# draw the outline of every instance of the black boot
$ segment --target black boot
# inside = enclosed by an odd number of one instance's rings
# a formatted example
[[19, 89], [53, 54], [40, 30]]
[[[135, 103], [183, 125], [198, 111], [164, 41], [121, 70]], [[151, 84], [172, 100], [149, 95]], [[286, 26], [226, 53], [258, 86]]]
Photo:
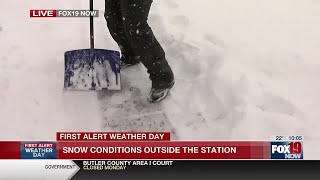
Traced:
[[148, 96], [148, 100], [150, 103], [154, 103], [162, 101], [167, 97], [171, 89], [174, 85], [175, 84], [175, 80], [173, 79], [172, 81], [168, 83], [169, 82], [162, 82], [152, 83], [152, 87], [150, 92]]
[[168, 64], [167, 61], [162, 61], [162, 63], [157, 63], [156, 67], [157, 67], [154, 71], [148, 70], [149, 75], [150, 73], [150, 78], [152, 82], [152, 87], [150, 92], [148, 96], [148, 100], [150, 103], [154, 103], [159, 102], [165, 99], [169, 93], [172, 87], [174, 86], [175, 82], [174, 74], [173, 74], [172, 70]]

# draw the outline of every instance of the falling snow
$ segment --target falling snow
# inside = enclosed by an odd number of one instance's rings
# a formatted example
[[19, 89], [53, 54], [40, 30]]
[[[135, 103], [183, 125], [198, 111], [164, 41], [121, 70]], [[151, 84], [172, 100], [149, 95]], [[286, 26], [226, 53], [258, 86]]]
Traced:
[[[320, 40], [320, 26], [316, 23], [320, 14], [320, 7], [317, 1], [307, 0], [303, 1], [293, 0], [272, 1], [268, 0], [255, 1], [251, 0], [234, 1], [230, 0], [202, 0], [194, 1], [168, 0], [154, 1], [149, 20], [150, 25], [166, 52], [167, 58], [176, 75], [176, 84], [167, 100], [160, 104], [148, 104], [146, 98], [151, 86], [145, 69], [140, 65], [122, 73], [123, 90], [119, 92], [63, 92], [63, 55], [65, 51], [89, 47], [88, 28], [88, 21], [81, 19], [68, 19], [62, 18], [54, 20], [44, 19], [32, 20], [24, 13], [37, 4], [37, 9], [49, 7], [53, 9], [87, 9], [87, 0], [25, 1], [12, 0], [1, 5], [0, 11], [8, 16], [0, 16], [1, 26], [7, 29], [0, 34], [0, 113], [1, 117], [0, 138], [4, 140], [42, 140], [55, 139], [55, 132], [60, 131], [172, 131], [174, 139], [183, 140], [267, 140], [274, 135], [304, 135], [306, 139], [305, 144], [305, 155], [307, 159], [320, 159], [317, 150], [320, 146], [320, 113], [319, 54]], [[110, 36], [103, 15], [95, 21], [96, 48], [119, 49]], [[105, 1], [96, 1], [95, 6], [103, 11]]]

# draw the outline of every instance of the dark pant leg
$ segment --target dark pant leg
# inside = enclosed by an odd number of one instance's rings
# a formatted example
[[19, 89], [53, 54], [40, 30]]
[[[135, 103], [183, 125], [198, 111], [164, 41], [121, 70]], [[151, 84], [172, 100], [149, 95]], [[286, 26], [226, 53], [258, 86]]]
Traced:
[[[121, 50], [122, 56], [126, 57], [121, 59], [124, 61], [132, 61], [134, 56], [135, 56], [124, 32], [122, 16], [120, 6], [120, 0], [105, 0], [105, 13], [104, 15], [107, 22], [107, 25], [111, 35], [115, 41], [116, 41], [119, 46]], [[135, 63], [133, 62], [124, 62], [127, 63]]]
[[148, 23], [148, 17], [152, 2], [152, 0], [119, 0], [123, 19], [123, 23], [124, 31], [129, 42], [130, 46], [136, 55], [140, 56], [140, 60], [144, 65], [147, 69], [154, 86], [160, 83], [155, 82], [171, 82], [174, 77], [171, 69], [165, 57], [165, 53], [163, 49], [155, 37]]

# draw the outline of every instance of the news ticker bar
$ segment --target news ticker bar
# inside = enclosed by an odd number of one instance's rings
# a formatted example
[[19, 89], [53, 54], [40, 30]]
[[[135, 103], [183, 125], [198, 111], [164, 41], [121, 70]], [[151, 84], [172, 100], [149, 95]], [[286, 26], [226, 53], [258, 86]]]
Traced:
[[303, 159], [303, 146], [302, 142], [216, 142], [196, 142], [174, 141], [111, 141], [107, 142], [79, 141], [36, 142], [21, 142], [15, 141], [17, 142], [0, 142], [0, 159], [72, 159], [76, 160], [95, 159], [107, 159], [114, 160], [127, 159], [138, 160], [142, 159], [165, 160], [203, 160], [226, 159], [297, 159]]
[[100, 171], [110, 172], [119, 171], [129, 171], [138, 167], [144, 167], [148, 166], [157, 167], [169, 167], [173, 165], [173, 161], [151, 160], [97, 160], [99, 161], [91, 160], [83, 160], [79, 161], [65, 160], [39, 160], [35, 161], [21, 160], [0, 160], [0, 179], [43, 179], [50, 180], [48, 179], [57, 180], [68, 180], [75, 176], [79, 171], [95, 172]]
[[27, 179], [66, 180], [78, 180], [91, 179], [100, 180], [110, 179], [114, 180], [121, 179], [128, 177], [132, 179], [150, 179], [151, 176], [154, 179], [204, 179], [202, 177], [206, 177], [205, 179], [242, 179], [242, 175], [246, 180], [257, 179], [274, 179], [285, 177], [285, 179], [319, 179], [320, 173], [319, 169], [320, 165], [319, 161], [271, 161], [266, 163], [265, 161], [180, 161], [176, 160], [172, 161], [166, 160], [31, 160], [0, 160], [0, 179], [8, 179], [23, 180]]
[[30, 10], [30, 17], [34, 18], [49, 17], [92, 17], [99, 17], [99, 10], [92, 10], [94, 11], [86, 10]]

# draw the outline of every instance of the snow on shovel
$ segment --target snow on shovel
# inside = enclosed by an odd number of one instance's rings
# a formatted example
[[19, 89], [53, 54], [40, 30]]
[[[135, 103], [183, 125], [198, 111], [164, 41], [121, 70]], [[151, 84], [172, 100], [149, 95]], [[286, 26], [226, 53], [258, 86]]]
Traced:
[[[101, 49], [94, 49], [94, 37], [93, 16], [90, 16], [90, 41], [91, 49], [82, 49], [65, 52], [65, 66], [64, 89], [67, 90], [73, 90], [77, 91], [88, 90], [121, 90], [120, 81], [120, 69], [119, 65], [120, 57], [120, 53], [116, 51]], [[93, 0], [90, 0], [90, 11], [93, 11]]]

